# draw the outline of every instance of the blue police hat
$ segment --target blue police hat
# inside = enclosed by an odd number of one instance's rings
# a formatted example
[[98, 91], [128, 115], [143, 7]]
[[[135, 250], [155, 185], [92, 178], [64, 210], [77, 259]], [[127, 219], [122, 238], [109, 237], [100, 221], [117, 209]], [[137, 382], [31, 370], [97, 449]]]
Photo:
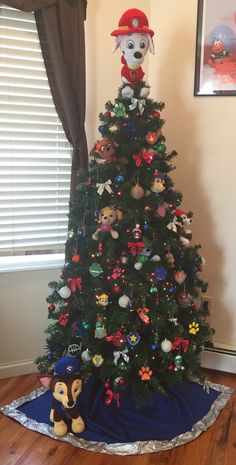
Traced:
[[57, 375], [73, 375], [78, 373], [80, 369], [79, 361], [76, 357], [68, 356], [64, 356], [55, 364], [54, 369], [54, 374]]

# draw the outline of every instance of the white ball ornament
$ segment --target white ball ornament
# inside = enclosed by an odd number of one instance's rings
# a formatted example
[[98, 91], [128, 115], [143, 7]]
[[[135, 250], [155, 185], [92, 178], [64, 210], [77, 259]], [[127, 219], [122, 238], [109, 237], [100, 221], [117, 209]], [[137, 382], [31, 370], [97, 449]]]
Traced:
[[60, 296], [64, 299], [65, 299], [69, 298], [71, 294], [71, 289], [67, 286], [62, 287], [59, 291], [58, 290]]
[[157, 255], [154, 255], [151, 259], [151, 261], [157, 262], [161, 261], [161, 257], [160, 256], [156, 254]]
[[167, 353], [171, 351], [172, 347], [172, 342], [167, 339], [164, 339], [161, 343], [161, 349], [164, 350], [162, 351]]
[[143, 263], [141, 262], [137, 262], [134, 264], [134, 268], [138, 271], [140, 271], [143, 266]]
[[150, 88], [146, 87], [143, 87], [140, 92], [140, 97], [143, 98], [147, 98], [149, 96], [150, 92]]
[[127, 308], [130, 303], [130, 298], [128, 296], [124, 295], [123, 295], [119, 298], [118, 302], [120, 307], [125, 308]]
[[134, 90], [129, 86], [125, 86], [122, 90], [121, 92], [123, 97], [127, 99], [129, 99], [133, 98], [134, 92]]
[[92, 358], [88, 349], [87, 349], [81, 353], [81, 360], [84, 362], [89, 362], [91, 359]]

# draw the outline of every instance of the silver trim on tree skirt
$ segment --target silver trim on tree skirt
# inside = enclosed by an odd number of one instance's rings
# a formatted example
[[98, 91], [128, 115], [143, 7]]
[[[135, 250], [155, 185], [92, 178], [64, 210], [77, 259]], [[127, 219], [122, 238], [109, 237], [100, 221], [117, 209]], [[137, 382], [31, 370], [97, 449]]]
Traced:
[[66, 442], [76, 447], [82, 448], [91, 451], [110, 454], [123, 455], [133, 455], [144, 454], [166, 450], [185, 444], [197, 438], [203, 432], [211, 426], [215, 421], [219, 414], [226, 404], [234, 391], [233, 389], [223, 385], [212, 383], [208, 381], [207, 385], [221, 393], [213, 403], [209, 411], [201, 420], [194, 424], [191, 431], [183, 433], [171, 440], [161, 441], [156, 440], [144, 441], [138, 441], [127, 443], [120, 443], [108, 444], [101, 442], [88, 441], [77, 437], [72, 433], [68, 433], [60, 438], [55, 435], [53, 427], [43, 423], [39, 423], [34, 420], [30, 419], [24, 414], [17, 410], [18, 407], [27, 402], [34, 400], [46, 392], [47, 388], [40, 388], [35, 390], [28, 395], [19, 398], [15, 400], [10, 404], [0, 408], [2, 413], [14, 419], [30, 430], [35, 431], [48, 436], [54, 439]]

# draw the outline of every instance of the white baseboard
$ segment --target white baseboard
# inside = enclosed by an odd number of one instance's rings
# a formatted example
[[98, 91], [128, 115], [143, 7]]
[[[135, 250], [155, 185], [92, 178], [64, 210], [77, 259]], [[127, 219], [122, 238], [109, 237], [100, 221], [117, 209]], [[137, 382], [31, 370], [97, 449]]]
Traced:
[[204, 350], [201, 357], [201, 361], [202, 367], [220, 371], [222, 371], [236, 374], [236, 353], [232, 354], [228, 353], [224, 353], [224, 351], [219, 349], [219, 351], [215, 350], [207, 349], [208, 350]]
[[23, 361], [19, 361], [10, 363], [1, 364], [0, 367], [0, 379], [2, 379], [16, 376], [29, 374], [37, 372], [37, 368], [34, 362], [34, 360], [21, 360]]

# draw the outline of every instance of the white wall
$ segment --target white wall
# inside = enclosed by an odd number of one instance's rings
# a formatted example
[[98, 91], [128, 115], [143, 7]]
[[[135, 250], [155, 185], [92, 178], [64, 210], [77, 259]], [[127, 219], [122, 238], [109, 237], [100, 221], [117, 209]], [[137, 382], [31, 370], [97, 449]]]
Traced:
[[[166, 120], [165, 132], [168, 148], [177, 150], [180, 155], [174, 177], [176, 187], [183, 192], [185, 209], [194, 211], [193, 242], [203, 244], [202, 254], [207, 260], [205, 275], [210, 284], [208, 295], [213, 296], [212, 323], [216, 330], [215, 340], [218, 345], [236, 348], [236, 320], [235, 265], [236, 261], [234, 204], [236, 196], [236, 184], [234, 180], [234, 170], [236, 166], [236, 160], [234, 156], [234, 143], [236, 108], [235, 97], [193, 97], [197, 0], [177, 2], [173, 0], [89, 0], [88, 5], [88, 13], [86, 25], [87, 43], [87, 126], [88, 140], [90, 148], [99, 136], [97, 129], [99, 123], [98, 113], [103, 111], [106, 100], [115, 98], [120, 82], [120, 55], [111, 53], [114, 39], [109, 35], [116, 27], [121, 14], [128, 8], [139, 8], [146, 12], [149, 17], [150, 26], [155, 30], [156, 56], [149, 56], [145, 65], [146, 77], [152, 88], [152, 98], [166, 101], [164, 116]], [[59, 277], [60, 269], [6, 273], [0, 274], [0, 311], [1, 317], [0, 332], [0, 372], [7, 374], [16, 374], [33, 370], [31, 361], [43, 350], [45, 340], [44, 329], [48, 326], [46, 298], [49, 292], [47, 285], [48, 281]]]

